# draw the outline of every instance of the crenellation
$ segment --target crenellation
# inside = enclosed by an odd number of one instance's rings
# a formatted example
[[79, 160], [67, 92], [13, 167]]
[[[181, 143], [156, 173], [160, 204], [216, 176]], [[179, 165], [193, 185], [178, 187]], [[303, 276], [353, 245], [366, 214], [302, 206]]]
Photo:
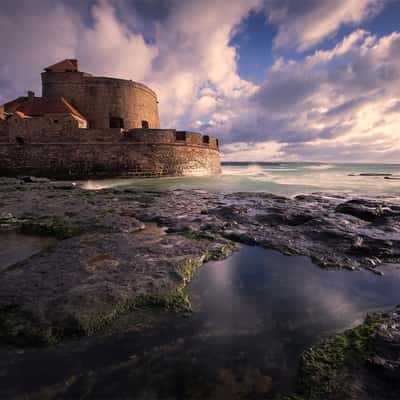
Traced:
[[33, 93], [5, 104], [0, 115], [0, 174], [6, 175], [25, 174], [66, 178], [109, 177], [113, 176], [136, 177], [150, 177], [217, 174], [221, 172], [218, 142], [214, 137], [195, 132], [159, 128], [158, 103], [156, 94], [149, 87], [136, 82], [113, 78], [95, 77], [78, 70], [77, 60], [65, 60], [48, 68], [42, 73], [43, 89], [43, 97], [36, 97]]

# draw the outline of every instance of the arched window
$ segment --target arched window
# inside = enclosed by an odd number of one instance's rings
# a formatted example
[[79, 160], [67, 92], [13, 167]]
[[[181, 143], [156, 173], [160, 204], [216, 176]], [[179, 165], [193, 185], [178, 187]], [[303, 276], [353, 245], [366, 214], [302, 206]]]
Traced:
[[147, 120], [142, 120], [142, 127], [143, 129], [147, 129], [149, 128], [149, 124]]

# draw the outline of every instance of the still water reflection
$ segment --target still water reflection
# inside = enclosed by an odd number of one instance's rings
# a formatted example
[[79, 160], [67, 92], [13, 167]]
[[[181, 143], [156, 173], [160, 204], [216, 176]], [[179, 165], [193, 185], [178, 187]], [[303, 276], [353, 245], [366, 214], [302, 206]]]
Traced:
[[307, 257], [288, 257], [274, 251], [245, 246], [227, 260], [207, 263], [187, 290], [191, 296], [196, 312], [188, 318], [181, 318], [171, 315], [164, 316], [156, 326], [139, 333], [128, 329], [133, 320], [128, 316], [119, 321], [120, 331], [106, 336], [96, 337], [46, 350], [27, 350], [22, 354], [9, 350], [0, 351], [0, 397], [5, 395], [9, 398], [29, 393], [35, 394], [36, 398], [139, 399], [269, 399], [277, 392], [288, 389], [292, 383], [300, 353], [321, 338], [359, 323], [368, 310], [391, 307], [400, 302], [400, 272], [395, 266], [387, 267], [383, 278], [367, 272], [326, 271], [315, 267]]

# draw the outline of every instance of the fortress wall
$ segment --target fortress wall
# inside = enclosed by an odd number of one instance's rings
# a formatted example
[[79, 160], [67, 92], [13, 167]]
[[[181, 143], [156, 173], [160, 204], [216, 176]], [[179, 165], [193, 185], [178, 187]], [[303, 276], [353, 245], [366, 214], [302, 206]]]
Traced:
[[[197, 146], [205, 146], [211, 148], [218, 149], [219, 145], [218, 140], [212, 136], [203, 135], [199, 133], [186, 131], [179, 131], [172, 129], [155, 130], [149, 129], [133, 129], [122, 133], [122, 140], [150, 143], [160, 143], [183, 144]], [[204, 137], [208, 137], [208, 143], [203, 140]]]
[[80, 72], [65, 72], [61, 73], [51, 72], [42, 72], [43, 96], [61, 96], [65, 98], [81, 112], [88, 120], [90, 127], [97, 128], [110, 128], [110, 116], [123, 119], [125, 129], [137, 128], [141, 128], [143, 120], [147, 121], [150, 128], [160, 128], [158, 109], [158, 103], [156, 95], [153, 91], [144, 85], [132, 81], [112, 78], [98, 77], [92, 77]]
[[67, 178], [110, 177], [114, 176], [149, 177], [220, 174], [220, 153], [213, 148], [182, 145], [160, 144], [156, 145], [132, 143], [106, 143], [40, 143], [25, 145], [10, 143], [0, 145], [0, 174], [6, 175], [27, 174], [55, 177], [69, 179]]
[[52, 114], [51, 118], [47, 116], [42, 117], [28, 118], [21, 118], [16, 115], [13, 115], [4, 122], [9, 133], [8, 139], [12, 142], [16, 142], [18, 140], [22, 140], [26, 143], [37, 142], [43, 142], [73, 140], [77, 137], [77, 133], [86, 130], [78, 128], [79, 123], [74, 117], [63, 114], [61, 115]]
[[[48, 70], [42, 73], [43, 97], [64, 97], [88, 119], [88, 127], [85, 120], [71, 114], [48, 114], [38, 117], [31, 118], [21, 113], [15, 113], [4, 120], [5, 114], [0, 111], [0, 174], [12, 175], [21, 174], [66, 178], [129, 176], [142, 177], [220, 174], [220, 156], [218, 142], [214, 137], [193, 132], [170, 129], [159, 130], [158, 102], [156, 94], [147, 86], [133, 81], [102, 77], [95, 77], [82, 72], [56, 72]], [[144, 120], [147, 126], [142, 127]]]
[[9, 137], [8, 126], [5, 121], [0, 119], [0, 143], [3, 142], [7, 142], [9, 141]]
[[[13, 144], [22, 139], [26, 144], [37, 143], [128, 143], [185, 145], [206, 147], [218, 150], [217, 139], [209, 135], [209, 143], [204, 143], [202, 134], [193, 132], [177, 131], [173, 129], [133, 129], [128, 131], [124, 131], [119, 128], [95, 129], [82, 129], [78, 128], [78, 123], [73, 117], [64, 115], [60, 116], [30, 118], [24, 119], [14, 115], [6, 121], [0, 121], [0, 143], [9, 141]], [[2, 123], [6, 132], [10, 131], [10, 135], [1, 135]], [[178, 135], [184, 133], [184, 140]]]
[[122, 138], [123, 141], [136, 142], [157, 144], [155, 143], [164, 143], [166, 144], [171, 143], [175, 143], [175, 130], [171, 129], [160, 129], [156, 130], [152, 129], [133, 129], [123, 133]]

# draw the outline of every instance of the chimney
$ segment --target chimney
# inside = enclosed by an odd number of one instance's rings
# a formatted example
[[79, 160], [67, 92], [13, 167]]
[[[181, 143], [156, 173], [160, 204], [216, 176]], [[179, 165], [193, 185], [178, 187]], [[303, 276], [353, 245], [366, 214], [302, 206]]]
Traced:
[[32, 91], [28, 91], [27, 93], [29, 98], [31, 98], [35, 97], [35, 93]]
[[70, 62], [76, 69], [77, 72], [79, 70], [78, 65], [78, 60], [76, 59], [69, 59]]

